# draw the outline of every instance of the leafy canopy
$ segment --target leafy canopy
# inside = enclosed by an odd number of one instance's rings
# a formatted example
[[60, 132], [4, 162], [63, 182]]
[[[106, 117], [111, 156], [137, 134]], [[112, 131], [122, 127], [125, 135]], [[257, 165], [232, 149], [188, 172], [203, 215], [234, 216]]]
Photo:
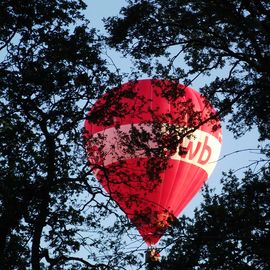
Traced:
[[[120, 16], [109, 18], [106, 23], [106, 27], [110, 34], [108, 41], [111, 46], [134, 57], [138, 65], [144, 72], [162, 77], [171, 76], [182, 81], [186, 78], [186, 83], [190, 83], [193, 79], [200, 75], [215, 76], [210, 83], [202, 88], [203, 92], [220, 111], [221, 115], [230, 115], [229, 129], [233, 131], [236, 137], [243, 135], [248, 130], [257, 127], [259, 131], [261, 140], [269, 139], [270, 99], [269, 95], [270, 35], [270, 5], [268, 0], [245, 1], [229, 0], [223, 1], [171, 0], [167, 1], [163, 0], [130, 0], [128, 6], [121, 9]], [[160, 62], [150, 61], [162, 56], [167, 58], [167, 63], [164, 67], [164, 59]], [[179, 66], [178, 59], [182, 59], [187, 66]]]
[[[86, 158], [83, 150], [81, 124], [91, 103], [109, 86], [118, 84], [119, 78], [110, 72], [102, 55], [102, 40], [91, 27], [82, 14], [87, 5], [79, 0], [53, 0], [37, 1], [29, 0], [23, 1], [3, 0], [0, 4], [0, 48], [1, 52], [0, 75], [0, 120], [1, 130], [0, 161], [1, 165], [0, 180], [0, 259], [1, 269], [102, 269], [120, 268], [121, 264], [111, 259], [113, 252], [118, 254], [118, 258], [130, 255], [118, 252], [121, 241], [120, 226], [122, 222], [111, 201], [106, 198], [99, 186], [92, 181], [91, 172], [84, 167]], [[108, 226], [103, 227], [102, 219], [110, 214], [114, 221]], [[107, 245], [113, 246], [116, 239], [118, 244], [113, 250], [107, 249]], [[104, 238], [113, 235], [110, 241], [101, 241], [102, 234]], [[104, 256], [95, 256], [101, 249]], [[92, 230], [91, 234], [85, 235], [88, 230]], [[84, 257], [77, 252], [84, 252]], [[92, 256], [87, 261], [87, 255]]]

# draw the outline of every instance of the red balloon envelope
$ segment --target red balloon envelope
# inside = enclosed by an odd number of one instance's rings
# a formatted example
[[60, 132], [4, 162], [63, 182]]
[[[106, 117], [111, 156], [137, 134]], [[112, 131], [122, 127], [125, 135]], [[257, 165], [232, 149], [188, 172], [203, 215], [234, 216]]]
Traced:
[[136, 82], [126, 83], [102, 96], [93, 106], [85, 122], [85, 131], [86, 149], [89, 163], [96, 177], [107, 191], [136, 227], [148, 245], [155, 244], [174, 220], [199, 190], [212, 172], [218, 159], [221, 147], [221, 132], [219, 120], [215, 116], [215, 111], [207, 101], [197, 92], [189, 87], [162, 80], [140, 80]]

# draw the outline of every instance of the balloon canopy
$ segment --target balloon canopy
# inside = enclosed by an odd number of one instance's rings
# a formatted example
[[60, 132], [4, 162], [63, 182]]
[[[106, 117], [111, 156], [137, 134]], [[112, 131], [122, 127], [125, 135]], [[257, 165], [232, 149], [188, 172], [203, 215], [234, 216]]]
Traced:
[[220, 153], [222, 136], [219, 121], [214, 110], [207, 100], [192, 88], [169, 81], [145, 79], [126, 83], [110, 91], [97, 100], [87, 116], [84, 134], [86, 149], [89, 164], [100, 183], [136, 227], [147, 244], [151, 245], [156, 243], [184, 208], [203, 185], [214, 169]]

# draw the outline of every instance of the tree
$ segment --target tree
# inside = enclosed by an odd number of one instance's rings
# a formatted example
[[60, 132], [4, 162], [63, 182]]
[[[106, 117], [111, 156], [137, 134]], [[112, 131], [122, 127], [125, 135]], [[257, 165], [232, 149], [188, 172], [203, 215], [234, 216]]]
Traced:
[[[122, 8], [118, 17], [107, 18], [106, 27], [109, 32], [108, 43], [125, 54], [132, 56], [137, 68], [151, 76], [166, 77], [189, 84], [199, 76], [211, 76], [210, 82], [200, 89], [217, 108], [220, 117], [229, 116], [228, 129], [232, 131], [237, 138], [256, 127], [260, 135], [260, 140], [269, 142], [269, 116], [270, 110], [269, 97], [270, 75], [269, 70], [270, 56], [269, 52], [270, 44], [270, 1], [237, 1], [231, 0], [221, 1], [196, 1], [130, 0], [127, 7]], [[269, 238], [269, 215], [265, 212], [269, 207], [269, 144], [260, 150], [264, 156], [253, 163], [262, 164], [259, 171], [248, 170], [243, 177], [230, 173], [222, 180], [223, 190], [219, 196], [206, 191], [204, 204], [195, 212], [194, 221], [184, 218], [180, 220], [178, 232], [172, 236], [172, 249], [160, 268], [165, 269], [269, 269], [269, 247], [266, 243]], [[179, 59], [185, 64], [179, 67]]]
[[[1, 133], [0, 160], [1, 164], [0, 181], [0, 261], [1, 269], [113, 269], [115, 265], [120, 269], [125, 262], [115, 263], [128, 255], [132, 262], [133, 256], [118, 252], [122, 233], [120, 218], [115, 210], [115, 206], [104, 194], [98, 185], [91, 181], [91, 171], [84, 166], [86, 159], [83, 147], [81, 124], [92, 101], [111, 85], [118, 85], [120, 78], [109, 71], [106, 62], [102, 57], [102, 40], [89, 25], [82, 12], [86, 5], [80, 0], [53, 0], [37, 1], [29, 0], [23, 1], [3, 0], [0, 5], [0, 48], [1, 52], [0, 77], [0, 115]], [[115, 227], [107, 228], [100, 223], [109, 214], [115, 222]], [[110, 242], [105, 232], [117, 235]], [[87, 256], [81, 255], [83, 248], [88, 248]], [[95, 256], [101, 248], [104, 257]], [[103, 242], [99, 239], [106, 236]], [[90, 229], [94, 232], [86, 234]], [[113, 245], [115, 240], [119, 245]]]
[[269, 210], [270, 204], [269, 187], [269, 166], [256, 174], [248, 170], [242, 180], [238, 179], [234, 174], [230, 173], [224, 176], [223, 180], [224, 185], [221, 194], [217, 195], [213, 195], [209, 190], [205, 190], [204, 195], [204, 201], [199, 209], [195, 213], [194, 221], [183, 220], [181, 225], [177, 234], [180, 238], [172, 239], [173, 246], [165, 261], [163, 261], [162, 269], [240, 269], [268, 269], [270, 265], [270, 248], [269, 244], [270, 234], [270, 219]]
[[[110, 45], [127, 54], [132, 55], [141, 69], [149, 74], [153, 73], [163, 78], [170, 75], [177, 80], [186, 78], [188, 83], [200, 75], [214, 76], [210, 84], [205, 86], [201, 89], [219, 110], [221, 115], [231, 115], [228, 127], [238, 137], [254, 127], [258, 128], [261, 140], [269, 139], [269, 77], [269, 70], [270, 58], [269, 53], [270, 35], [270, 22], [269, 18], [270, 6], [269, 1], [265, 0], [243, 1], [230, 0], [222, 1], [199, 1], [181, 0], [177, 1], [153, 0], [149, 1], [141, 0], [130, 0], [128, 6], [121, 9], [119, 17], [112, 17], [107, 20], [106, 26], [110, 34], [108, 41]], [[155, 63], [150, 61], [162, 56], [168, 59], [167, 65], [163, 66], [164, 61]], [[181, 56], [187, 66], [186, 68], [177, 65], [177, 61]], [[220, 77], [220, 72], [216, 76], [215, 71], [222, 71], [225, 75]]]
[[[119, 215], [116, 205], [93, 178], [93, 171], [87, 167], [81, 124], [85, 119], [87, 111], [94, 101], [106, 90], [119, 85], [121, 78], [108, 69], [108, 65], [103, 58], [103, 39], [89, 25], [82, 12], [86, 5], [80, 0], [15, 1], [7, 0], [1, 2], [0, 48], [1, 52], [0, 77], [0, 121], [1, 127], [0, 136], [1, 140], [0, 153], [1, 170], [0, 177], [0, 264], [3, 269], [124, 269], [127, 264], [140, 266], [145, 256], [134, 254], [133, 250], [126, 251], [123, 236], [131, 225], [123, 215]], [[137, 239], [135, 235], [127, 234], [130, 239]], [[109, 224], [104, 221], [107, 217], [111, 218]], [[133, 134], [139, 142], [138, 133]], [[152, 168], [157, 163], [152, 162]], [[118, 100], [112, 100], [117, 104]]]
[[[84, 2], [80, 0], [67, 0], [23, 1], [3, 0], [0, 5], [0, 48], [1, 54], [0, 75], [0, 117], [1, 131], [0, 160], [1, 164], [0, 185], [0, 264], [3, 269], [126, 269], [126, 265], [135, 265], [139, 270], [142, 264], [133, 250], [126, 252], [123, 236], [132, 225], [116, 210], [116, 206], [93, 179], [91, 171], [82, 160], [86, 160], [80, 123], [85, 119], [86, 111], [103, 92], [121, 83], [121, 77], [110, 71], [103, 57], [103, 40], [83, 16]], [[152, 63], [147, 58], [166, 55], [166, 50], [172, 45], [180, 45], [183, 37], [183, 52], [191, 69], [185, 73], [189, 76], [199, 72], [206, 74], [215, 68], [230, 67], [227, 78], [217, 79], [204, 89], [220, 110], [220, 115], [233, 112], [232, 122], [240, 124], [232, 130], [239, 130], [238, 136], [254, 125], [258, 126], [262, 139], [269, 139], [269, 106], [266, 89], [269, 84], [269, 71], [261, 64], [269, 62], [268, 50], [269, 6], [267, 2], [259, 1], [259, 14], [254, 2], [244, 2], [240, 6], [236, 3], [245, 30], [226, 22], [219, 24], [223, 13], [219, 7], [220, 3], [211, 2], [212, 11], [219, 11], [213, 19], [216, 23], [211, 30], [210, 23], [199, 11], [209, 12], [207, 2], [159, 1], [129, 1], [130, 5], [122, 11], [124, 17], [110, 19], [106, 26], [114, 35], [107, 40], [113, 46], [127, 50], [131, 44], [131, 51], [143, 71], [151, 73]], [[169, 66], [156, 65], [157, 71], [165, 76], [175, 65], [176, 57], [169, 57]], [[239, 41], [232, 31], [223, 38], [229, 42], [223, 44], [221, 37], [225, 29], [236, 30], [240, 33]], [[144, 145], [149, 134], [142, 133], [140, 137], [134, 130], [135, 137]], [[204, 21], [209, 22], [197, 30], [192, 26], [194, 21], [198, 23]], [[177, 68], [170, 76], [174, 79], [182, 75], [182, 70]], [[195, 228], [185, 222], [182, 230], [191, 231]], [[207, 42], [203, 43], [205, 30], [209, 28], [210, 32]], [[190, 20], [186, 21], [178, 14], [178, 10], [189, 16]], [[198, 223], [205, 213], [203, 209], [197, 213]], [[225, 1], [232, 4], [222, 8], [233, 10], [234, 2]], [[113, 220], [108, 226], [104, 220], [107, 216]], [[209, 196], [209, 204], [218, 200]], [[214, 32], [219, 36], [211, 43]], [[171, 27], [174, 18], [177, 27]], [[138, 37], [138, 43], [129, 43]], [[240, 52], [235, 48], [238, 40]], [[267, 109], [260, 113], [261, 106]], [[240, 73], [244, 81], [237, 78]], [[252, 29], [246, 33], [250, 24]], [[177, 242], [173, 251], [179, 247]], [[221, 45], [227, 46], [227, 52]], [[87, 249], [87, 255], [81, 253]], [[172, 257], [177, 259], [177, 252]], [[197, 56], [202, 60], [196, 62]], [[167, 260], [166, 267], [171, 265]], [[215, 94], [221, 92], [224, 96]], [[193, 39], [198, 36], [198, 41]], [[175, 149], [175, 144], [170, 142]]]

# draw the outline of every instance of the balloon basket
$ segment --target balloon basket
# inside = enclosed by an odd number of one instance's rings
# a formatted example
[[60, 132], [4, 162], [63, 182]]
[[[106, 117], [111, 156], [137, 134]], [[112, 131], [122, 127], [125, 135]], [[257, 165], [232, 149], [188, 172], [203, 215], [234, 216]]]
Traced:
[[158, 250], [153, 246], [152, 245], [147, 249], [146, 254], [146, 262], [147, 270], [155, 270], [158, 265], [159, 265], [160, 261], [160, 254]]

